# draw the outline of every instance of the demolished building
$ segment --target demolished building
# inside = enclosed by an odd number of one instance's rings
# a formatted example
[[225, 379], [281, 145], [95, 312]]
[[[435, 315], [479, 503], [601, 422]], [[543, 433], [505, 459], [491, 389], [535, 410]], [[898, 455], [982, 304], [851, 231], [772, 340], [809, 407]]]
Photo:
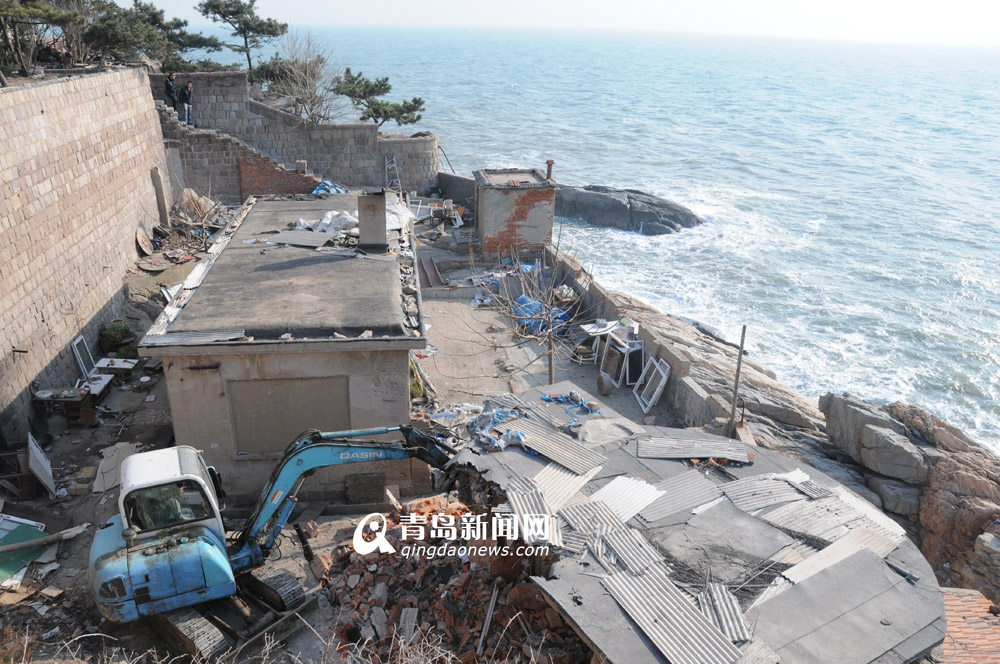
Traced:
[[[140, 343], [141, 355], [163, 357], [176, 442], [203, 448], [205, 459], [221, 471], [227, 491], [233, 494], [254, 494], [287, 444], [306, 428], [337, 431], [405, 423], [409, 420], [409, 350], [425, 347], [418, 293], [415, 288], [412, 266], [389, 250], [383, 204], [381, 218], [361, 219], [362, 228], [380, 224], [384, 250], [361, 251], [353, 246], [336, 246], [334, 233], [287, 229], [302, 220], [317, 221], [332, 210], [359, 210], [358, 195], [341, 195], [320, 200], [259, 200], [245, 207], [241, 222], [220, 235], [207, 256], [184, 283], [176, 297]], [[426, 468], [413, 472], [419, 461], [386, 461], [365, 470], [385, 477], [367, 476], [377, 498], [386, 480], [409, 492], [428, 489]], [[322, 471], [320, 485], [331, 495], [343, 497], [345, 476], [360, 472], [349, 468]], [[391, 229], [391, 244], [398, 250], [404, 230]], [[355, 493], [353, 502], [372, 502]]]

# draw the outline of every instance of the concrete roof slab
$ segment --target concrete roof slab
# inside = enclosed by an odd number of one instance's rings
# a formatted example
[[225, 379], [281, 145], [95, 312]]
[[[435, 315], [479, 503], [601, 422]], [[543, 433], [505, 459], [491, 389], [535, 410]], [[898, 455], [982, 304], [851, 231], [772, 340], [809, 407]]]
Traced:
[[[301, 247], [249, 244], [242, 242], [265, 231], [281, 230], [311, 209], [320, 214], [330, 208], [326, 201], [259, 201], [253, 207], [227, 247], [219, 256], [198, 289], [170, 328], [170, 332], [206, 332], [223, 329], [244, 329], [247, 335], [263, 340], [276, 339], [288, 332], [296, 338], [325, 338], [337, 333], [356, 338], [368, 329], [374, 337], [405, 337], [407, 332], [401, 301], [400, 271], [397, 261], [366, 260]], [[293, 202], [301, 209], [287, 209]]]

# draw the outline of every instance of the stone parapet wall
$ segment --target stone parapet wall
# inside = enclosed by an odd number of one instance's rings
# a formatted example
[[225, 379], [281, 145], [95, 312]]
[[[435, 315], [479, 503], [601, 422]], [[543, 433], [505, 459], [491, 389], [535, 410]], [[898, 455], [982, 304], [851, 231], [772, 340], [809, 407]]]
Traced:
[[[188, 79], [194, 83], [193, 120], [198, 127], [217, 129], [242, 140], [276, 162], [292, 167], [295, 162], [303, 159], [317, 176], [348, 186], [376, 187], [385, 186], [385, 156], [395, 155], [403, 189], [424, 192], [435, 184], [440, 165], [437, 137], [433, 135], [413, 137], [380, 137], [377, 126], [369, 123], [318, 125], [251, 99], [245, 72], [178, 74], [177, 80], [179, 89]], [[151, 75], [150, 80], [154, 98], [165, 101], [164, 75]]]
[[37, 380], [42, 388], [71, 386], [81, 376], [69, 344], [82, 333], [97, 359], [99, 327], [121, 314], [124, 298], [122, 276], [137, 258], [136, 231], [140, 227], [149, 232], [160, 220], [151, 169], [165, 180], [166, 166], [159, 119], [149, 97], [149, 79], [142, 69], [127, 69], [0, 89], [0, 125], [3, 137], [0, 158], [0, 430], [8, 445], [24, 445], [31, 405], [31, 382]]
[[179, 150], [184, 176], [184, 186], [192, 188], [200, 194], [227, 204], [239, 203], [254, 194], [277, 194], [310, 193], [320, 181], [310, 174], [297, 172], [274, 163], [258, 150], [230, 135], [215, 129], [200, 129], [180, 122], [176, 112], [167, 105], [157, 102], [166, 148]]

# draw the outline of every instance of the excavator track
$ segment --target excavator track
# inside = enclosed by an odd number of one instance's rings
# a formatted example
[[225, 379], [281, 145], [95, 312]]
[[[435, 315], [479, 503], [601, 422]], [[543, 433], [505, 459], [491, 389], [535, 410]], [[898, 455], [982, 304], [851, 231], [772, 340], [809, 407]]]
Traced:
[[167, 623], [170, 629], [164, 630], [172, 636], [184, 650], [200, 661], [205, 662], [213, 661], [223, 656], [233, 647], [234, 643], [221, 630], [191, 607], [187, 607], [165, 613], [158, 616]]
[[246, 589], [260, 597], [267, 603], [279, 611], [289, 611], [298, 608], [305, 600], [305, 592], [300, 582], [294, 575], [279, 569], [271, 568], [269, 569], [259, 569], [241, 579], [241, 583]]

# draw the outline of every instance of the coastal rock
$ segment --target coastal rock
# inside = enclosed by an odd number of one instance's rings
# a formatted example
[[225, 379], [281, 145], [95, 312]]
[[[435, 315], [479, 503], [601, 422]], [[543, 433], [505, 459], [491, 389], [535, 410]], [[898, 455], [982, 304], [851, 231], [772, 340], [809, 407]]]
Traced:
[[683, 228], [689, 228], [704, 222], [701, 218], [686, 207], [640, 191], [615, 189], [608, 187], [592, 185], [584, 187], [572, 187], [560, 186], [556, 192], [556, 214], [563, 217], [579, 219], [594, 225], [618, 228], [624, 230], [638, 232], [647, 235], [659, 235], [675, 232]]
[[899, 481], [879, 476], [872, 476], [868, 481], [868, 485], [881, 499], [882, 508], [886, 511], [901, 515], [914, 520], [919, 516], [921, 492], [919, 488], [909, 485]]
[[819, 399], [819, 408], [826, 417], [828, 440], [835, 446], [845, 452], [856, 461], [862, 464], [861, 457], [862, 436], [866, 426], [889, 429], [901, 434], [906, 430], [888, 414], [872, 404], [846, 393], [839, 395], [828, 393]]
[[867, 424], [862, 431], [858, 461], [868, 468], [884, 476], [900, 479], [912, 484], [926, 484], [931, 474], [927, 456], [905, 436], [890, 429]]

